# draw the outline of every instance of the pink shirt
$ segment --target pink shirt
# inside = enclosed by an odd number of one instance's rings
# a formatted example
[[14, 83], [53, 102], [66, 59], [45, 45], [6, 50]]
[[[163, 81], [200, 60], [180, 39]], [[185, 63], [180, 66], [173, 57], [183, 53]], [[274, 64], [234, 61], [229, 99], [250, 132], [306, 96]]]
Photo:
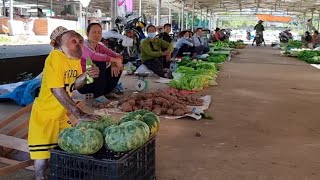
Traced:
[[109, 49], [102, 44], [98, 43], [95, 49], [92, 48], [87, 40], [84, 43], [84, 45], [82, 51], [81, 64], [83, 72], [85, 72], [86, 68], [86, 59], [90, 57], [94, 63], [95, 61], [99, 62], [110, 62], [110, 58], [112, 57], [114, 58], [121, 57], [121, 55]]

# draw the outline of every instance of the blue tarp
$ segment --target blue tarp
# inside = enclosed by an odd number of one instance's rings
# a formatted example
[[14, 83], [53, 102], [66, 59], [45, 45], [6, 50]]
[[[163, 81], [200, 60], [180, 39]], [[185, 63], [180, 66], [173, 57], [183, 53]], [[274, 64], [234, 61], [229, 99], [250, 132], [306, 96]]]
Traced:
[[34, 79], [25, 82], [19, 86], [15, 88], [12, 92], [6, 94], [0, 95], [0, 102], [12, 100], [16, 102], [17, 104], [21, 106], [25, 106], [30, 104], [33, 103], [34, 100], [37, 92], [40, 87], [41, 83], [41, 79]]

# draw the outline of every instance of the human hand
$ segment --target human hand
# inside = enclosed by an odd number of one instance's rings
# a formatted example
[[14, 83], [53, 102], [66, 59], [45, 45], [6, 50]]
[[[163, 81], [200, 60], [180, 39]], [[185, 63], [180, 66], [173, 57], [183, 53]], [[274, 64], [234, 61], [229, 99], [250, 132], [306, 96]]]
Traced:
[[123, 69], [123, 65], [122, 60], [123, 62], [122, 58], [118, 57], [116, 58], [111, 58], [110, 62], [116, 66], [117, 67], [121, 69], [122, 67]]
[[167, 56], [171, 55], [171, 52], [168, 50], [167, 50], [163, 52], [162, 53], [163, 56]]
[[167, 55], [166, 58], [167, 61], [171, 61], [171, 52], [170, 55]]
[[99, 69], [94, 63], [92, 67], [87, 69], [86, 72], [90, 77], [94, 78], [98, 78], [100, 73]]
[[115, 66], [111, 66], [111, 76], [114, 77], [118, 77], [118, 76], [121, 72], [122, 69], [118, 68], [120, 67]]

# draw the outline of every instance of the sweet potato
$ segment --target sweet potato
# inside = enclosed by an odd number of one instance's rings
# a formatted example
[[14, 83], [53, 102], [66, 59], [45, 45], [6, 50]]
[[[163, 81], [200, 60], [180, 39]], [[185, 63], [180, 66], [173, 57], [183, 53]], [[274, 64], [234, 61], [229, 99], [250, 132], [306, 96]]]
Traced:
[[181, 109], [178, 109], [174, 111], [173, 114], [173, 115], [177, 116], [181, 116], [185, 114], [185, 111]]
[[121, 106], [122, 111], [126, 112], [130, 112], [133, 111], [133, 108], [129, 103], [125, 102], [127, 103], [123, 103]]
[[185, 107], [185, 106], [182, 105], [178, 103], [174, 103], [173, 107], [172, 108], [176, 110], [177, 109], [181, 109]]
[[156, 108], [151, 111], [157, 115], [161, 115], [161, 108]]
[[133, 106], [132, 110], [133, 108], [133, 111], [139, 110], [140, 109], [136, 106]]
[[127, 101], [131, 106], [135, 106], [136, 104], [135, 100], [133, 99], [129, 99], [131, 100]]
[[161, 108], [161, 106], [156, 104], [154, 105], [153, 106], [154, 110], [156, 108]]
[[168, 109], [166, 113], [166, 114], [171, 115], [173, 115], [173, 109]]

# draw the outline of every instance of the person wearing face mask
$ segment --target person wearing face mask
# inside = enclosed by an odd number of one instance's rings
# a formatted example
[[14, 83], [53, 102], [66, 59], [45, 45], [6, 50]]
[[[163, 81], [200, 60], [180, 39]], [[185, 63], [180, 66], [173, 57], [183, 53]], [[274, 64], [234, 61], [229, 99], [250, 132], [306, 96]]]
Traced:
[[179, 35], [180, 38], [178, 40], [176, 44], [176, 48], [178, 49], [177, 57], [181, 57], [185, 55], [182, 54], [188, 52], [192, 55], [194, 52], [194, 45], [191, 39], [191, 32], [189, 31], [181, 31]]
[[93, 62], [99, 69], [100, 73], [98, 78], [94, 79], [93, 83], [86, 85], [78, 90], [82, 94], [89, 94], [93, 95], [94, 100], [101, 103], [106, 103], [110, 101], [106, 98], [119, 98], [116, 94], [112, 92], [116, 86], [121, 76], [123, 66], [122, 62], [123, 58], [121, 55], [114, 52], [106, 47], [100, 42], [102, 38], [102, 26], [98, 23], [91, 23], [87, 28], [87, 35], [88, 39], [84, 43], [83, 50], [82, 48], [83, 53], [81, 59], [81, 63], [83, 72], [87, 71], [86, 70], [86, 59], [91, 58]]
[[[168, 70], [165, 69], [163, 63], [165, 61], [170, 61], [173, 48], [172, 44], [165, 41], [159, 38], [156, 38], [156, 27], [150, 24], [147, 28], [148, 38], [142, 41], [141, 46], [141, 59], [143, 64], [156, 74], [161, 77], [168, 78], [172, 78], [172, 73]], [[166, 49], [165, 51], [162, 49]]]
[[55, 48], [50, 53], [46, 59], [43, 71], [43, 75], [41, 85], [39, 96], [35, 100], [32, 109], [29, 124], [28, 137], [28, 141], [30, 152], [30, 157], [34, 160], [35, 176], [35, 180], [41, 180], [46, 179], [45, 173], [50, 155], [49, 149], [57, 146], [59, 132], [66, 128], [71, 127], [71, 124], [68, 120], [67, 112], [69, 112], [80, 121], [97, 120], [101, 118], [101, 117], [85, 113], [79, 108], [71, 98], [72, 91], [80, 88], [86, 84], [86, 79], [87, 75], [93, 78], [97, 78], [99, 75], [99, 69], [94, 66], [83, 73], [81, 67], [80, 60], [82, 53], [81, 49], [83, 45], [83, 37], [76, 32], [60, 26], [53, 31], [50, 37], [51, 41], [51, 45]]

